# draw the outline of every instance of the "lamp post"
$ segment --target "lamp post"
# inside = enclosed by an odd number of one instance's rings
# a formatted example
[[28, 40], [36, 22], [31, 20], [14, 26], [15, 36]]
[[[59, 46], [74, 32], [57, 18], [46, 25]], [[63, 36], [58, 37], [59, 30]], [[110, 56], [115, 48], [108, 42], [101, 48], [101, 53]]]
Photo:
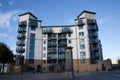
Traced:
[[73, 79], [74, 77], [74, 73], [73, 64], [73, 60], [72, 47], [67, 47], [66, 50], [66, 54], [65, 67], [66, 70], [70, 77], [71, 76]]

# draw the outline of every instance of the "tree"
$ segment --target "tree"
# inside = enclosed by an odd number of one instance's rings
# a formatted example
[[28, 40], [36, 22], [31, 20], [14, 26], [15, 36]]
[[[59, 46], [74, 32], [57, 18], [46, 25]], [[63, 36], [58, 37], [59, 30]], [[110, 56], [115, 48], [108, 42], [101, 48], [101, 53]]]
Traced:
[[0, 41], [0, 63], [2, 63], [3, 64], [2, 69], [3, 67], [2, 72], [3, 74], [4, 72], [4, 68], [6, 63], [10, 63], [14, 61], [13, 56], [14, 56], [13, 53], [8, 46], [4, 43], [1, 43]]

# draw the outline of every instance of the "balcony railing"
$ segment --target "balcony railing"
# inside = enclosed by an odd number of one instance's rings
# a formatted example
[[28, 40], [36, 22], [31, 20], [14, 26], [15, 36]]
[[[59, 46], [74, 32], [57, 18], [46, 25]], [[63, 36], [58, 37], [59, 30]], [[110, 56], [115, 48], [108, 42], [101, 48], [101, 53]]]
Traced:
[[90, 50], [93, 51], [98, 51], [100, 49], [97, 47], [91, 47]]
[[25, 42], [21, 41], [17, 41], [17, 45], [20, 46], [25, 46]]
[[57, 46], [67, 46], [67, 42], [61, 42], [57, 44], [59, 45]]
[[38, 22], [34, 21], [30, 21], [29, 24], [30, 27], [37, 27], [38, 26]]
[[27, 37], [23, 34], [18, 34], [17, 37], [19, 39], [25, 39]]
[[68, 38], [61, 36], [58, 37], [59, 40], [66, 39]]
[[58, 57], [58, 59], [65, 59], [65, 54], [59, 54]]
[[72, 33], [74, 31], [71, 29], [63, 29], [62, 28], [61, 33]]
[[95, 26], [89, 26], [88, 28], [89, 32], [91, 30], [97, 30], [98, 32], [98, 28]]
[[48, 61], [50, 59], [57, 59], [57, 55], [55, 54], [48, 54], [47, 57]]
[[49, 50], [46, 52], [51, 53], [56, 53], [58, 51], [54, 50]]
[[24, 28], [19, 28], [18, 31], [19, 33], [26, 32], [26, 29]]
[[18, 48], [17, 47], [16, 52], [20, 53], [24, 53], [25, 51], [25, 49], [23, 48]]
[[98, 39], [91, 39], [90, 38], [89, 43], [98, 43]]
[[19, 26], [22, 27], [28, 26], [27, 25], [27, 21], [22, 21], [24, 22], [19, 22]]
[[96, 24], [95, 20], [90, 20], [88, 19], [87, 21], [88, 25], [95, 25]]
[[58, 53], [65, 53], [67, 51], [63, 50], [58, 50]]
[[44, 31], [42, 31], [44, 34], [53, 33], [53, 30], [51, 29], [46, 29], [48, 28], [42, 30]]
[[98, 36], [97, 33], [89, 33], [89, 36]]
[[57, 44], [55, 43], [48, 43], [48, 46], [57, 46]]
[[49, 40], [53, 39], [57, 39], [57, 37], [48, 37]]
[[93, 54], [91, 54], [91, 58], [98, 59], [99, 57], [99, 55], [95, 53]]

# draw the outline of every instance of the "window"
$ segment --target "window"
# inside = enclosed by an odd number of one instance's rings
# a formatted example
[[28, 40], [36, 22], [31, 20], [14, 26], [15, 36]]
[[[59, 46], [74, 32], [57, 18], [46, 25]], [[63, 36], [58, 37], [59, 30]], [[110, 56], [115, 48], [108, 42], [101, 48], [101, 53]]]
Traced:
[[86, 54], [83, 50], [83, 52], [80, 52], [80, 62], [82, 63], [86, 63]]
[[79, 32], [79, 36], [84, 36], [84, 32]]
[[43, 55], [44, 59], [46, 56], [45, 52]]
[[82, 63], [86, 63], [86, 59], [80, 59], [81, 64]]
[[69, 32], [68, 37], [71, 37], [71, 34]]
[[71, 44], [71, 40], [68, 40], [68, 43]]
[[46, 44], [46, 41], [44, 39], [44, 44]]
[[80, 44], [80, 49], [85, 49], [85, 44]]
[[80, 52], [80, 58], [85, 58], [86, 57], [86, 53], [84, 52]]
[[35, 35], [36, 34], [32, 33], [30, 35], [30, 42], [29, 51], [30, 49], [29, 54], [29, 63], [32, 64], [34, 63], [34, 54], [35, 42]]
[[46, 47], [44, 47], [44, 50], [46, 50]]
[[83, 38], [79, 40], [81, 41], [79, 42], [85, 42], [84, 38]]

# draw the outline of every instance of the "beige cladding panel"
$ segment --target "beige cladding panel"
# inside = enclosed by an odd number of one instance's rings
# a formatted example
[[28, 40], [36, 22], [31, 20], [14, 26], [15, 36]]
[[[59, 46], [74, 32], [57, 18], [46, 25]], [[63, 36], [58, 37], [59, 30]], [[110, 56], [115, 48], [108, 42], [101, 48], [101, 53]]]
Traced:
[[95, 18], [94, 14], [87, 13], [83, 13], [79, 18], [84, 18], [91, 19], [95, 19]]
[[27, 21], [29, 19], [29, 15], [23, 15], [25, 16], [20, 16], [20, 19], [18, 20], [23, 21]]

